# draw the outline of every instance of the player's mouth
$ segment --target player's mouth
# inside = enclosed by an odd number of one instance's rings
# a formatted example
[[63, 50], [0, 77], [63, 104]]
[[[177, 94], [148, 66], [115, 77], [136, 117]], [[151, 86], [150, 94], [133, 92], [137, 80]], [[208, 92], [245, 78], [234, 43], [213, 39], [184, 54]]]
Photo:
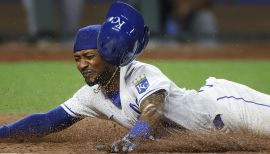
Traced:
[[92, 76], [93, 73], [91, 73], [93, 72], [89, 70], [85, 70], [81, 72], [84, 78], [90, 78], [88, 77]]

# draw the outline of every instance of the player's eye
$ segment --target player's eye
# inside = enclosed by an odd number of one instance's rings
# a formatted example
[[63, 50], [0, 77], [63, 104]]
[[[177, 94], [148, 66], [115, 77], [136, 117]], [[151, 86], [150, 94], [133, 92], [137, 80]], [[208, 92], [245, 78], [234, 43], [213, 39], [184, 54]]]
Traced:
[[80, 61], [80, 57], [74, 57], [74, 59], [76, 62]]
[[84, 56], [89, 60], [95, 57], [95, 55], [93, 54], [88, 54]]

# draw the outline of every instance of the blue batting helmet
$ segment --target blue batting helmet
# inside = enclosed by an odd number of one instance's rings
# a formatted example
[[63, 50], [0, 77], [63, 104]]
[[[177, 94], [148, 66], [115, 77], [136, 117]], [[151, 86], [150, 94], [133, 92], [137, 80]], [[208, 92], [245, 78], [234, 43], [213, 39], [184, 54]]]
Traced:
[[97, 49], [97, 39], [99, 31], [101, 27], [101, 25], [89, 25], [91, 26], [87, 26], [80, 29], [79, 30], [76, 35], [73, 51], [75, 52], [88, 49]]
[[100, 56], [106, 61], [111, 64], [118, 66], [122, 66], [126, 65], [136, 58], [139, 53], [145, 48], [148, 42], [149, 38], [149, 28], [144, 25], [144, 20], [142, 16], [139, 12], [129, 5], [125, 3], [121, 2], [116, 2], [111, 5], [106, 17], [106, 21], [103, 24], [99, 33], [98, 40], [97, 44]]

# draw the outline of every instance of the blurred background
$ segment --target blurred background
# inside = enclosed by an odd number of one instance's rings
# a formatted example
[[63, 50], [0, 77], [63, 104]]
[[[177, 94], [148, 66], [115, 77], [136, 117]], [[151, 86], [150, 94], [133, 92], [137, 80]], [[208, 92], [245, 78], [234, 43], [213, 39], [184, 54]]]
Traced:
[[[268, 46], [270, 39], [270, 22], [269, 18], [270, 12], [270, 0], [146, 0], [126, 0], [124, 1], [135, 7], [143, 14], [147, 25], [151, 27], [151, 41], [148, 48], [155, 48], [182, 47], [188, 44], [190, 46], [197, 46], [209, 48], [218, 48], [225, 44], [235, 44], [239, 45], [246, 44], [259, 44], [259, 47]], [[77, 28], [91, 24], [101, 24], [104, 20], [107, 9], [113, 1], [111, 0], [0, 0], [0, 44], [11, 43], [9, 42], [25, 43], [39, 47], [50, 47], [50, 45], [71, 48]]]

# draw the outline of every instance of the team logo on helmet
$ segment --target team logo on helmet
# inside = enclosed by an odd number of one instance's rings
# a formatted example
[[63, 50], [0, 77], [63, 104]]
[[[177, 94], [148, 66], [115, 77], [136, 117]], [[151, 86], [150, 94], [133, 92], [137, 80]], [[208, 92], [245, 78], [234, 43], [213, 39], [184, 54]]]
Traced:
[[111, 23], [114, 24], [116, 24], [111, 28], [117, 31], [120, 31], [122, 27], [125, 23], [125, 21], [123, 20], [121, 20], [121, 18], [117, 16], [115, 17], [111, 17], [107, 20]]

